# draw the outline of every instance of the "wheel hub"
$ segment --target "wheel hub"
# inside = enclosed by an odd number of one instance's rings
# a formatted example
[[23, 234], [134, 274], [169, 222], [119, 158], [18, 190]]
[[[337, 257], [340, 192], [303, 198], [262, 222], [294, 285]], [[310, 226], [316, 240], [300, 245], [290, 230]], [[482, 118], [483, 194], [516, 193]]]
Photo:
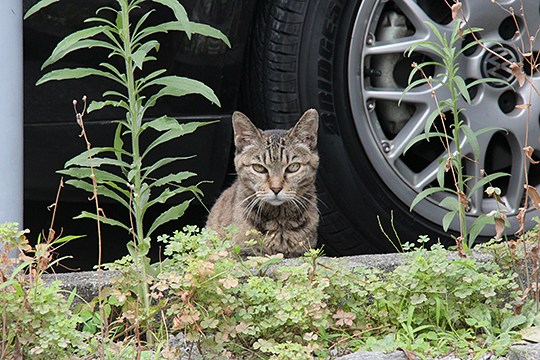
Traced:
[[[496, 45], [489, 48], [483, 57], [481, 71], [483, 77], [488, 78], [489, 77], [506, 81], [509, 83], [514, 83], [515, 78], [510, 67], [510, 64], [519, 62], [519, 55], [510, 47], [505, 45]], [[499, 82], [489, 82], [488, 84], [493, 87], [498, 88], [505, 87], [506, 85]]]

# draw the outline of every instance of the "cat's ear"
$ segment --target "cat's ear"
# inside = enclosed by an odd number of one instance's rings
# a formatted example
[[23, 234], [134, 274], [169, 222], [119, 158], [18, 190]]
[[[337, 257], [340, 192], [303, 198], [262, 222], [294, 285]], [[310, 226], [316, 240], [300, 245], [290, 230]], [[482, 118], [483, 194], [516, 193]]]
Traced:
[[317, 136], [319, 121], [319, 117], [318, 112], [314, 109], [308, 109], [302, 116], [298, 121], [295, 126], [291, 129], [289, 133], [292, 138], [300, 142], [307, 144], [312, 151], [316, 149], [317, 145]]
[[241, 152], [246, 146], [250, 145], [254, 145], [258, 144], [261, 140], [261, 133], [259, 129], [252, 123], [248, 117], [239, 111], [235, 111], [232, 117], [232, 121], [234, 133], [234, 140], [237, 151]]

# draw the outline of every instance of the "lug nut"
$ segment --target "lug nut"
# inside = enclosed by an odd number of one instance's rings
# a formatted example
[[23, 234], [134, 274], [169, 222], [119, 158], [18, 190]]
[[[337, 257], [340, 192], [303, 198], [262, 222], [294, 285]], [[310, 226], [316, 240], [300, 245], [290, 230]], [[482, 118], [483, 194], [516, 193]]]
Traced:
[[373, 45], [374, 41], [374, 37], [373, 34], [369, 33], [367, 37], [366, 42], [367, 45]]

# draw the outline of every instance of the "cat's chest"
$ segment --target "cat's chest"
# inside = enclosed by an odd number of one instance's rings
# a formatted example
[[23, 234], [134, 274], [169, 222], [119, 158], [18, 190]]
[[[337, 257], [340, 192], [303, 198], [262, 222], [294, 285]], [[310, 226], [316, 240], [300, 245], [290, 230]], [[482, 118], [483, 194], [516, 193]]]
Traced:
[[284, 206], [269, 206], [259, 212], [252, 214], [251, 219], [255, 228], [260, 231], [265, 232], [278, 232], [294, 230], [304, 227], [307, 221], [306, 212], [294, 207]]

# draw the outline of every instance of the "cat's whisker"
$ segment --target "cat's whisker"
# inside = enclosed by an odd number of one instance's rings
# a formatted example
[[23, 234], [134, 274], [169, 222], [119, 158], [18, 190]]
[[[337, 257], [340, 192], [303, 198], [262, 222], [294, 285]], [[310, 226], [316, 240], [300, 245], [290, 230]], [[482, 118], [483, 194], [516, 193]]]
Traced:
[[307, 206], [302, 200], [302, 199], [296, 196], [294, 196], [289, 199], [290, 202], [296, 207], [298, 211], [307, 211]]
[[237, 204], [237, 207], [242, 206], [242, 203], [248, 200], [249, 200], [248, 204], [244, 207], [242, 214], [245, 218], [250, 212], [252, 212], [255, 207], [260, 200], [257, 196], [257, 192], [244, 199], [244, 200], [241, 204]]
[[243, 216], [246, 217], [251, 213], [255, 215], [255, 220], [260, 220], [263, 207], [264, 201], [263, 201], [266, 195], [267, 194], [263, 191], [258, 191], [251, 195], [251, 199], [250, 201], [243, 211]]
[[258, 204], [258, 207], [256, 212], [257, 216], [257, 217], [260, 221], [261, 218], [261, 215], [263, 206], [263, 202], [261, 200]]
[[252, 198], [257, 196], [257, 193], [253, 193], [242, 200], [237, 206], [240, 205], [249, 200], [251, 201]]
[[243, 215], [246, 216], [251, 212], [253, 211], [253, 210], [260, 200], [256, 197], [254, 197], [244, 209]]
[[[318, 197], [313, 198], [309, 198], [304, 195], [296, 195], [300, 198], [305, 202], [304, 204], [306, 207], [306, 211], [308, 208], [308, 204], [314, 205], [316, 206], [314, 206], [320, 216], [321, 214], [321, 213], [317, 205]], [[324, 203], [323, 204], [324, 206]]]
[[318, 196], [316, 199], [317, 201], [315, 202], [319, 203], [325, 207], [328, 207], [326, 203], [323, 202], [325, 201], [322, 201]]

